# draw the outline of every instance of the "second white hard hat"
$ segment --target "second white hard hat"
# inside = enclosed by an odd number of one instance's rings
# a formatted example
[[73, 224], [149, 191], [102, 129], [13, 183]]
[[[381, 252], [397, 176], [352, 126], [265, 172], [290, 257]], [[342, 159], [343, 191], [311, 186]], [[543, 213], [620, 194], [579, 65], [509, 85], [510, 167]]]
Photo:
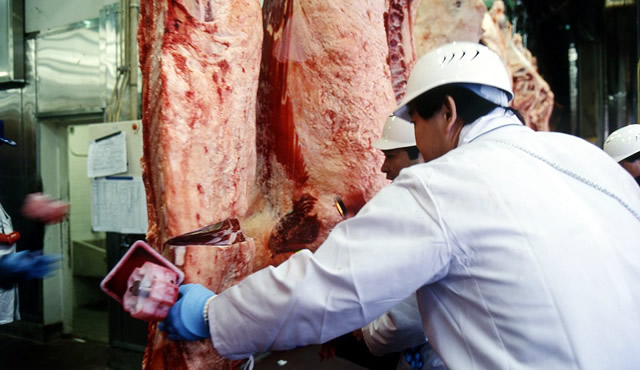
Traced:
[[390, 116], [385, 123], [382, 136], [372, 144], [374, 147], [381, 150], [389, 150], [414, 146], [416, 145], [413, 125], [407, 121], [395, 116]]
[[504, 105], [513, 99], [512, 83], [507, 70], [497, 54], [481, 44], [469, 42], [454, 42], [442, 46], [427, 53], [418, 60], [410, 75], [407, 83], [406, 94], [394, 112], [395, 115], [404, 119], [410, 120], [406, 106], [413, 100], [424, 93], [440, 86], [451, 84], [460, 84], [470, 89], [480, 96], [499, 105]]
[[604, 144], [604, 151], [617, 162], [619, 162], [635, 154], [640, 152], [640, 124], [630, 124], [615, 131], [609, 135]]

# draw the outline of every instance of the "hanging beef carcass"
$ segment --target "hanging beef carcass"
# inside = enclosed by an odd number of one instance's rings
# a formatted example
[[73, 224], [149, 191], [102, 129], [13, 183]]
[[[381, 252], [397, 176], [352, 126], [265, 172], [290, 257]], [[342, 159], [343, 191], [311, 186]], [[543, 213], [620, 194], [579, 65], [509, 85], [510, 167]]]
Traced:
[[258, 185], [260, 196], [242, 223], [245, 230], [259, 245], [255, 268], [281, 262], [292, 253], [303, 248], [314, 249], [324, 240], [330, 229], [346, 215], [353, 214], [387, 182], [379, 170], [383, 156], [370, 145], [381, 133], [383, 123], [395, 105], [387, 61], [388, 50], [384, 24], [385, 2], [366, 0], [287, 0], [264, 2], [265, 33], [258, 99]]
[[500, 55], [507, 66], [513, 82], [514, 99], [511, 106], [518, 110], [523, 116], [527, 125], [535, 130], [548, 131], [550, 118], [552, 113], [554, 101], [554, 95], [549, 85], [538, 73], [536, 61], [529, 50], [524, 47], [521, 35], [513, 33], [512, 26], [508, 21], [505, 12], [504, 2], [497, 0], [483, 21], [483, 43]]
[[[143, 76], [143, 114], [144, 146], [143, 171], [147, 196], [149, 221], [148, 242], [160, 251], [168, 239], [219, 221], [246, 214], [255, 175], [255, 100], [262, 40], [261, 11], [258, 0], [209, 1], [199, 0], [143, 0], [141, 4], [141, 18], [139, 30], [140, 60]], [[238, 243], [221, 246], [202, 246], [203, 242], [192, 239], [178, 241], [179, 246], [171, 251], [174, 262], [185, 272], [185, 282], [201, 283], [215, 291], [221, 291], [250, 273], [255, 252], [251, 240], [238, 239]], [[151, 324], [143, 366], [147, 369], [231, 368], [237, 364], [218, 357], [209, 341], [189, 342], [173, 342]]]
[[[148, 242], [169, 256], [185, 273], [185, 282], [199, 282], [218, 292], [241, 279], [251, 270], [282, 261], [301, 248], [315, 249], [335, 224], [358, 209], [387, 182], [379, 171], [382, 155], [370, 145], [380, 134], [383, 122], [395, 105], [387, 59], [388, 51], [384, 23], [384, 1], [303, 0], [272, 1], [265, 4], [264, 46], [258, 1], [146, 0], [141, 3], [140, 57], [144, 79], [144, 173], [150, 223]], [[216, 356], [209, 341], [171, 342], [154, 325], [150, 326], [144, 368], [234, 368], [237, 364]], [[259, 93], [258, 139], [255, 135], [256, 89], [258, 82], [258, 59], [264, 47]], [[209, 246], [211, 239], [222, 241], [223, 246]], [[188, 233], [212, 224], [204, 230]]]
[[549, 131], [549, 123], [553, 109], [554, 103], [554, 95], [549, 85], [537, 71], [537, 66], [536, 59], [531, 55], [530, 51], [523, 46], [521, 35], [515, 33], [512, 43], [508, 49], [509, 55], [509, 68], [513, 75], [513, 81], [514, 99], [511, 105], [523, 114], [526, 125], [537, 131]]

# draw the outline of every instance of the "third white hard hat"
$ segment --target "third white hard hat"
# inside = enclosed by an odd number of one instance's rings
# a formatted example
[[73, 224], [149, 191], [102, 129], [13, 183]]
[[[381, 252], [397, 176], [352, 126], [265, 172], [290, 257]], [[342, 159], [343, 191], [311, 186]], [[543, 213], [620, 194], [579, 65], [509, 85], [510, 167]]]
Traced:
[[431, 51], [420, 58], [413, 69], [408, 80], [405, 96], [396, 109], [394, 114], [404, 119], [411, 120], [406, 109], [407, 104], [422, 94], [440, 86], [451, 84], [478, 85], [477, 89], [471, 89], [477, 94], [498, 104], [504, 99], [496, 100], [490, 98], [493, 94], [478, 94], [483, 90], [487, 92], [491, 90], [498, 89], [499, 94], [506, 94], [506, 103], [513, 99], [512, 83], [507, 70], [497, 54], [481, 44], [469, 42], [452, 42]]
[[409, 122], [398, 117], [390, 116], [385, 123], [382, 136], [372, 144], [374, 147], [381, 150], [389, 150], [414, 146], [416, 145], [413, 125]]
[[640, 152], [640, 124], [630, 124], [632, 125], [625, 126], [615, 131], [609, 135], [604, 144], [604, 151], [617, 162], [619, 162], [639, 152]]

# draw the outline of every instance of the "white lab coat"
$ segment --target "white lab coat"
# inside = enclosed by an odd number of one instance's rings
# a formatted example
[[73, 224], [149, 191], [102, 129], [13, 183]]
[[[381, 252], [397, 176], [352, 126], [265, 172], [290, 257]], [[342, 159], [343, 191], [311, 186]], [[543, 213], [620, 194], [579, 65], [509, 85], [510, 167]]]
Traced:
[[[17, 308], [18, 301], [17, 296], [17, 289], [14, 287], [6, 290], [0, 288], [0, 324], [7, 324], [19, 319], [19, 312]], [[0, 233], [10, 234], [13, 230], [11, 219], [0, 204]], [[11, 245], [0, 244], [0, 258], [5, 255], [15, 253], [16, 249], [15, 243]]]
[[394, 352], [400, 352], [407, 348], [413, 347], [425, 344], [426, 340], [422, 326], [422, 320], [415, 293], [410, 296], [395, 306], [389, 311], [377, 318], [362, 329], [363, 338], [368, 348], [373, 355], [380, 356]]
[[410, 348], [415, 348], [421, 353], [423, 365], [420, 369], [444, 369], [443, 363], [427, 343], [422, 325], [422, 320], [415, 293], [414, 293], [366, 326], [362, 328], [363, 339], [371, 353], [376, 356], [380, 356], [394, 352], [400, 353], [396, 370], [403, 370], [412, 368], [405, 358], [406, 350]]
[[210, 333], [214, 347], [225, 356], [236, 360], [267, 349], [281, 350], [314, 343], [319, 343], [364, 326], [416, 291], [426, 336], [449, 369], [636, 369], [640, 363], [640, 189], [630, 175], [598, 148], [581, 139], [558, 133], [535, 132], [519, 124], [513, 116], [499, 108], [463, 129], [458, 148], [435, 160], [404, 169], [394, 182], [380, 191], [356, 216], [337, 225], [317, 252], [301, 251], [279, 266], [264, 268], [216, 297], [209, 306]]

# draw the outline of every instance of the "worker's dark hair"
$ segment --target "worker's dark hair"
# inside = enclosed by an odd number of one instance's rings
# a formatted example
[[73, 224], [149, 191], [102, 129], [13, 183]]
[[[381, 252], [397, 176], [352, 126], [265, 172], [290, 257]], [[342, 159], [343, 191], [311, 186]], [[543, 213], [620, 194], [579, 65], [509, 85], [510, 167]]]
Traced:
[[633, 162], [639, 159], [640, 159], [640, 151], [628, 157], [623, 159], [622, 161], [627, 162]]
[[407, 147], [403, 148], [407, 153], [410, 160], [415, 160], [419, 158], [420, 153], [417, 147], [418, 146], [410, 146], [412, 147]]
[[[468, 124], [489, 113], [499, 105], [489, 101], [479, 96], [470, 90], [462, 86], [453, 84], [438, 87], [419, 96], [409, 103], [409, 109], [410, 113], [417, 112], [422, 118], [427, 119], [432, 117], [443, 105], [447, 96], [451, 96], [456, 103], [457, 114], [464, 123]], [[524, 119], [518, 111], [510, 107], [503, 107], [517, 116], [520, 121], [524, 123]]]

